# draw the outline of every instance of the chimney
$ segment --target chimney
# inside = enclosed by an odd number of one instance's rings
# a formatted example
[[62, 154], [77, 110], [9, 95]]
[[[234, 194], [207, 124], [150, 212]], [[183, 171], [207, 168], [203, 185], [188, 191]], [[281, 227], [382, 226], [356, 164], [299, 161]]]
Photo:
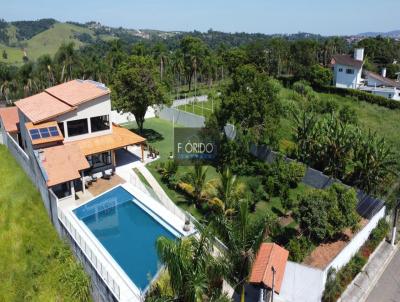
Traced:
[[384, 67], [381, 72], [381, 76], [384, 77], [386, 77], [387, 70], [386, 67]]
[[364, 48], [356, 48], [354, 51], [354, 59], [359, 61], [363, 61], [364, 59]]

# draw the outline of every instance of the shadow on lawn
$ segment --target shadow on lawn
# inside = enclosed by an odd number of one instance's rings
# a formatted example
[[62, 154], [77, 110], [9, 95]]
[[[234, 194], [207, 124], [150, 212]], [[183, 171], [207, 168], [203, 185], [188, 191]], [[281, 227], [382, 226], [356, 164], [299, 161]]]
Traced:
[[146, 138], [149, 143], [152, 143], [160, 141], [164, 139], [164, 136], [158, 132], [152, 129], [143, 129], [142, 133], [141, 131], [140, 133], [138, 129], [128, 129], [131, 131], [141, 136]]

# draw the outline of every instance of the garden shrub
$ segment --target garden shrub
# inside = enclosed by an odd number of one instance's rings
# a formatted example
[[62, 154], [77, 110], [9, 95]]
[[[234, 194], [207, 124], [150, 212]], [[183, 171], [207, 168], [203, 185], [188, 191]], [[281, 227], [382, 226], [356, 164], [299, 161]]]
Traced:
[[377, 227], [371, 232], [368, 243], [370, 248], [374, 250], [385, 237], [387, 234], [390, 228], [389, 224], [384, 217], [378, 223]]
[[288, 185], [292, 188], [296, 188], [298, 184], [302, 181], [305, 175], [306, 168], [304, 164], [298, 162], [292, 161], [287, 165], [287, 177]]
[[296, 262], [301, 263], [310, 252], [313, 248], [313, 244], [312, 243], [307, 237], [302, 236], [299, 238], [292, 238], [289, 242], [286, 247], [288, 249], [289, 253], [289, 260]]
[[254, 178], [252, 177], [247, 180], [246, 184], [250, 194], [251, 198], [248, 198], [249, 202], [249, 208], [251, 212], [255, 211], [256, 204], [260, 201], [269, 201], [269, 196], [264, 189], [262, 183], [258, 178]]
[[178, 181], [176, 174], [178, 169], [178, 165], [175, 161], [171, 160], [168, 160], [170, 161], [160, 163], [157, 169], [161, 176], [161, 180], [165, 183], [170, 187], [175, 187]]
[[182, 181], [177, 184], [177, 187], [180, 191], [189, 196], [192, 197], [194, 196], [194, 187], [192, 185]]

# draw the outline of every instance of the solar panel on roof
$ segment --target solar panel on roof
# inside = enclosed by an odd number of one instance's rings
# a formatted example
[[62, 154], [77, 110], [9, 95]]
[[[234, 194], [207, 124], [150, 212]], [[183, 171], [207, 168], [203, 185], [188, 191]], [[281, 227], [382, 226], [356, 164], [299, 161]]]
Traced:
[[29, 131], [29, 132], [31, 136], [32, 140], [39, 139], [40, 137], [39, 131], [37, 129], [33, 129]]
[[39, 129], [40, 134], [42, 138], [46, 138], [50, 136], [50, 134], [48, 128], [43, 128]]
[[51, 130], [50, 129], [50, 134], [52, 137], [57, 136], [59, 136], [59, 133], [57, 129], [53, 131]]

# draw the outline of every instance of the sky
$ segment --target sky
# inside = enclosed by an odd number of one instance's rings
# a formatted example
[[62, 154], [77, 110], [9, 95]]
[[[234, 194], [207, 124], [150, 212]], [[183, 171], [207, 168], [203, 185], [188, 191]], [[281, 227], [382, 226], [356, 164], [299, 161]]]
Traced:
[[257, 32], [269, 34], [276, 33], [287, 33], [308, 32], [326, 35], [345, 35], [371, 31], [378, 32], [383, 32], [400, 29], [400, 0], [394, 0], [241, 0], [199, 0], [195, 1], [187, 0], [106, 0], [62, 0], [0, 0], [0, 17], [8, 21], [21, 20], [35, 20], [41, 18], [52, 18], [62, 21], [75, 21], [80, 22], [97, 21], [107, 26], [141, 29], [155, 29], [171, 31], [190, 31], [194, 30], [205, 31], [211, 29], [227, 32]]

